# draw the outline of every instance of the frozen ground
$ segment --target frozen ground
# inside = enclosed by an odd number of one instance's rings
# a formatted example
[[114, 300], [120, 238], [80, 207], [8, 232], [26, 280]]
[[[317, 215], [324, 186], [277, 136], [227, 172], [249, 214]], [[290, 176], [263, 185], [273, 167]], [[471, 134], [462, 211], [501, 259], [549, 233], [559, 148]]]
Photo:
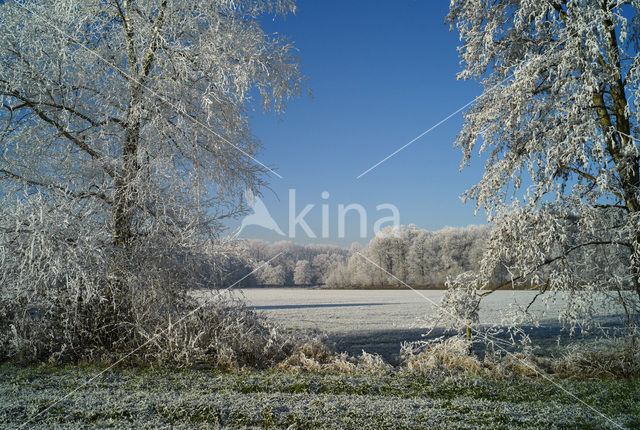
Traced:
[[[414, 428], [459, 429], [495, 428], [506, 429], [580, 429], [637, 428], [640, 424], [640, 384], [636, 381], [603, 381], [583, 382], [559, 381], [559, 385], [533, 380], [494, 380], [444, 376], [422, 377], [400, 373], [376, 375], [356, 374], [296, 374], [272, 371], [224, 373], [205, 371], [122, 369], [106, 371], [96, 381], [83, 385], [101, 369], [80, 367], [52, 368], [44, 366], [20, 367], [5, 364], [0, 367], [0, 429], [47, 429], [51, 428], [204, 429], [232, 428], [331, 429], [403, 429]], [[567, 392], [573, 393], [585, 403], [576, 402]], [[64, 396], [68, 396], [49, 409], [45, 409]]]
[[[244, 298], [249, 306], [261, 312], [282, 327], [289, 329], [315, 329], [326, 332], [339, 349], [358, 355], [363, 350], [380, 354], [393, 363], [396, 359], [402, 342], [420, 340], [427, 329], [429, 316], [433, 316], [444, 291], [438, 290], [336, 290], [313, 288], [254, 288], [234, 291]], [[496, 291], [483, 299], [480, 310], [480, 323], [500, 323], [505, 315], [517, 308], [528, 305], [537, 292], [529, 291]], [[538, 344], [545, 345], [555, 342], [561, 333], [558, 316], [563, 306], [562, 302], [551, 303], [548, 309], [541, 301], [537, 301], [530, 310], [541, 316], [541, 327], [524, 326], [526, 330]], [[611, 320], [620, 311], [615, 309], [602, 309], [602, 317]], [[209, 297], [210, 292], [197, 292], [200, 297]]]

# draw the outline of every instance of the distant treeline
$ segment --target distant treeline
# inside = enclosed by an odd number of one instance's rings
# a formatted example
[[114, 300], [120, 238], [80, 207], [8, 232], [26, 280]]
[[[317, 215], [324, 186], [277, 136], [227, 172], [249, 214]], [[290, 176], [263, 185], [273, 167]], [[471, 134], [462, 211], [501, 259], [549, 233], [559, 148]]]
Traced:
[[331, 287], [381, 287], [409, 285], [413, 287], [444, 287], [447, 277], [454, 277], [463, 272], [477, 270], [489, 236], [489, 228], [485, 226], [470, 226], [462, 228], [447, 228], [437, 231], [426, 231], [411, 225], [407, 227], [388, 227], [373, 238], [363, 250], [353, 245], [348, 260], [333, 267], [326, 277], [326, 284]]
[[285, 241], [271, 243], [259, 240], [244, 240], [242, 252], [223, 263], [225, 267], [218, 268], [217, 283], [227, 286], [237, 282], [236, 287], [324, 285], [335, 288], [395, 287], [405, 283], [414, 287], [442, 287], [448, 277], [453, 277], [463, 272], [477, 270], [489, 237], [489, 228], [485, 226], [470, 226], [462, 228], [447, 228], [437, 231], [429, 231], [411, 226], [388, 227], [382, 231], [364, 247], [356, 243], [349, 249], [328, 245], [300, 245]]

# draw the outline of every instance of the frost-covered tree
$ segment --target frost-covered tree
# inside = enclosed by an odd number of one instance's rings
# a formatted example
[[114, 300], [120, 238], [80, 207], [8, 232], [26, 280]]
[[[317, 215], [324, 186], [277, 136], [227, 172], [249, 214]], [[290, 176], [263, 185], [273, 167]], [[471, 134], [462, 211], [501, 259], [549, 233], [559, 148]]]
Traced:
[[[361, 244], [356, 242], [351, 245], [350, 250], [350, 254], [347, 264], [348, 277], [342, 276], [342, 278], [347, 278], [348, 284], [346, 285], [355, 286], [367, 286], [372, 284], [371, 276], [372, 270], [372, 266], [362, 255], [366, 253]], [[338, 278], [334, 277], [335, 281]], [[342, 285], [344, 288], [345, 284]]]
[[0, 94], [2, 98], [2, 154], [0, 175], [4, 194], [24, 199], [38, 191], [49, 199], [74, 201], [79, 213], [90, 208], [102, 214], [95, 227], [107, 231], [113, 244], [124, 247], [137, 237], [160, 231], [167, 235], [216, 230], [216, 219], [238, 213], [244, 189], [258, 190], [265, 168], [254, 158], [260, 146], [249, 131], [248, 112], [253, 91], [262, 96], [264, 108], [281, 112], [285, 101], [300, 90], [300, 78], [290, 45], [262, 31], [253, 19], [262, 12], [275, 9], [283, 13], [294, 9], [289, 1], [232, 2], [220, 1], [49, 0], [41, 1], [6, 2], [0, 8], [3, 30], [0, 39]]
[[[409, 233], [408, 229], [403, 226], [389, 226], [380, 231], [367, 245], [366, 253], [369, 258], [376, 263], [379, 267], [369, 267], [372, 278], [372, 285], [400, 285], [400, 281], [405, 282], [407, 279], [407, 263], [406, 259], [409, 246], [411, 240], [415, 235], [415, 227], [412, 227], [413, 232]], [[392, 277], [388, 273], [394, 274]]]
[[332, 267], [332, 268], [327, 277], [325, 282], [328, 287], [335, 288], [342, 288], [347, 287], [353, 285], [352, 280], [352, 275], [347, 264], [342, 262]]
[[[295, 9], [291, 0], [228, 1], [224, 0], [12, 0], [0, 4], [0, 197], [0, 284], [3, 297], [11, 297], [14, 303], [37, 303], [44, 315], [63, 320], [60, 309], [70, 309], [72, 321], [80, 321], [82, 316], [102, 316], [114, 310], [140, 311], [143, 306], [127, 304], [135, 294], [168, 296], [173, 287], [195, 281], [189, 263], [213, 250], [210, 239], [221, 229], [221, 219], [243, 213], [242, 195], [246, 189], [257, 192], [268, 169], [255, 158], [261, 146], [251, 133], [248, 118], [257, 98], [265, 110], [281, 113], [287, 100], [301, 90], [301, 78], [291, 45], [279, 37], [263, 33], [256, 20], [263, 13], [287, 14]], [[135, 325], [153, 315], [115, 315], [105, 326], [142, 333]], [[113, 331], [105, 342], [118, 341], [124, 333]], [[158, 303], [156, 309], [178, 307]], [[94, 302], [101, 310], [88, 310]], [[52, 320], [58, 328], [67, 323]], [[155, 284], [162, 290], [144, 289]]]
[[363, 250], [359, 244], [352, 245], [348, 261], [326, 266], [334, 286], [402, 286], [404, 282], [414, 286], [443, 286], [448, 276], [453, 277], [467, 271], [474, 271], [480, 269], [480, 258], [485, 247], [489, 231], [487, 227], [473, 225], [462, 228], [447, 227], [438, 231], [426, 231], [410, 225], [409, 227], [399, 226], [391, 226], [384, 229], [371, 240]]
[[287, 241], [282, 241], [274, 243], [270, 243], [260, 240], [247, 240], [243, 241], [245, 248], [245, 257], [250, 260], [252, 265], [260, 261], [270, 261], [271, 266], [280, 266], [284, 271], [287, 284], [294, 284], [296, 267], [299, 262], [304, 260], [310, 263], [309, 269], [311, 278], [308, 283], [324, 283], [330, 269], [339, 262], [343, 262], [349, 251], [345, 248], [329, 245], [319, 245], [315, 244], [303, 245], [297, 244]]
[[327, 283], [328, 278], [333, 270], [337, 267], [345, 263], [345, 255], [337, 253], [330, 253], [324, 252], [315, 256], [312, 261], [312, 268], [314, 272], [314, 276], [317, 282], [322, 284]]
[[425, 263], [428, 254], [427, 243], [428, 239], [434, 234], [428, 231], [421, 231], [410, 245], [407, 257], [407, 262], [409, 281], [412, 285], [421, 286], [426, 285], [429, 267]]
[[467, 112], [456, 145], [463, 150], [463, 165], [468, 164], [475, 149], [488, 154], [483, 178], [464, 195], [486, 209], [494, 226], [484, 261], [480, 285], [486, 285], [497, 267], [506, 261], [514, 282], [526, 282], [545, 291], [563, 291], [568, 298], [565, 317], [573, 323], [593, 314], [596, 295], [606, 296], [632, 319], [640, 315], [640, 162], [638, 118], [640, 73], [638, 46], [640, 39], [640, 3], [636, 0], [504, 0], [490, 1], [452, 0], [447, 21], [459, 31], [462, 43], [460, 50], [463, 68], [460, 79], [480, 79], [485, 91]]
[[310, 264], [307, 260], [299, 260], [296, 264], [293, 278], [294, 284], [299, 285], [309, 285], [312, 280], [312, 272]]
[[286, 273], [282, 266], [277, 265], [273, 266], [273, 265], [267, 263], [261, 262], [258, 266], [262, 266], [256, 275], [257, 275], [258, 283], [262, 285], [273, 286], [284, 286], [286, 283]]

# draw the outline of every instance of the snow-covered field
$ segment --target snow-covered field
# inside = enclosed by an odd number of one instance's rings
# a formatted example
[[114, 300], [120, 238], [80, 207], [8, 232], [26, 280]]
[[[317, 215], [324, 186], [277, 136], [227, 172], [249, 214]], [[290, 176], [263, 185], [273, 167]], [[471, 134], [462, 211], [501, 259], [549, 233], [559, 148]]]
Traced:
[[[308, 289], [292, 288], [258, 288], [241, 290], [249, 305], [264, 312], [270, 317], [287, 327], [296, 328], [317, 328], [329, 332], [343, 332], [369, 330], [404, 329], [424, 328], [429, 317], [433, 315], [445, 291], [439, 290], [351, 290]], [[510, 306], [527, 305], [536, 293], [528, 291], [495, 291], [482, 303], [480, 316], [481, 322], [499, 322], [502, 310], [507, 310]], [[548, 316], [555, 318], [558, 313], [556, 307]], [[535, 311], [543, 311], [543, 306], [538, 304]]]
[[[357, 354], [363, 349], [381, 354], [392, 361], [399, 351], [401, 342], [420, 340], [429, 325], [428, 320], [434, 313], [445, 291], [439, 290], [337, 290], [313, 288], [256, 288], [233, 291], [244, 298], [249, 306], [263, 313], [272, 321], [284, 328], [293, 329], [316, 329], [327, 333], [340, 349]], [[498, 323], [513, 310], [528, 305], [537, 292], [530, 291], [496, 291], [483, 299], [480, 309], [480, 320], [481, 324]], [[531, 306], [530, 311], [541, 316], [542, 328], [528, 330], [533, 337], [551, 343], [560, 332], [558, 317], [564, 307], [562, 300], [550, 303], [548, 308], [540, 299]], [[619, 314], [621, 310], [604, 308], [600, 311], [602, 316]], [[197, 292], [201, 298], [209, 297], [211, 292]]]

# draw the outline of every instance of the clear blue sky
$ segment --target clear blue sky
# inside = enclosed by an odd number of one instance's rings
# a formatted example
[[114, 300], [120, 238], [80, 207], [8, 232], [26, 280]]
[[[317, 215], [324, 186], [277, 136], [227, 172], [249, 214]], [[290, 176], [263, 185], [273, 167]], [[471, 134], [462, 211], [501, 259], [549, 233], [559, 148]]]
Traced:
[[[283, 19], [270, 17], [261, 21], [265, 31], [287, 36], [298, 49], [302, 68], [314, 97], [303, 96], [291, 102], [285, 115], [281, 118], [254, 112], [252, 126], [254, 133], [263, 143], [265, 149], [258, 159], [268, 165], [276, 167], [283, 180], [269, 175], [270, 189], [263, 190], [263, 202], [284, 233], [289, 233], [289, 189], [296, 189], [296, 214], [307, 204], [316, 204], [304, 219], [319, 238], [311, 240], [299, 227], [293, 240], [300, 243], [330, 243], [346, 246], [355, 241], [366, 243], [373, 235], [373, 224], [378, 218], [391, 215], [389, 210], [376, 211], [376, 205], [390, 203], [398, 208], [401, 224], [413, 224], [428, 229], [486, 223], [484, 212], [474, 216], [474, 202], [463, 205], [459, 196], [480, 178], [484, 161], [477, 158], [472, 165], [459, 174], [460, 151], [453, 149], [453, 143], [462, 123], [462, 113], [457, 115], [359, 179], [358, 175], [480, 94], [478, 83], [455, 80], [460, 69], [457, 49], [459, 42], [458, 34], [444, 25], [449, 1], [378, 1], [356, 2], [300, 0], [296, 14]], [[367, 239], [360, 238], [359, 221], [355, 212], [350, 212], [346, 219], [346, 237], [338, 238], [338, 206], [357, 202], [367, 210]], [[287, 238], [257, 226], [248, 226], [240, 236], [274, 241]], [[322, 203], [328, 205], [329, 237], [321, 238]], [[329, 192], [329, 199], [320, 198], [323, 191]], [[239, 226], [239, 221], [228, 224], [232, 228]]]

